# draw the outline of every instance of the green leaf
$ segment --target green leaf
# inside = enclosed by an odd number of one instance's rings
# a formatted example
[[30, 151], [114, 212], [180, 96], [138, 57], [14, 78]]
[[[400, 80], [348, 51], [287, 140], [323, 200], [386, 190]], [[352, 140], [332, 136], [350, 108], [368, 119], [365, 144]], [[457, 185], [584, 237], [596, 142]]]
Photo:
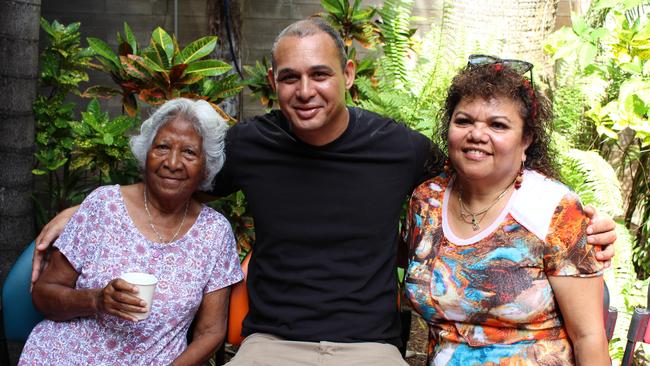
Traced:
[[216, 36], [207, 36], [199, 39], [191, 43], [180, 52], [174, 59], [174, 65], [183, 64], [188, 64], [192, 62], [208, 55], [213, 51], [216, 46], [217, 38]]
[[344, 6], [342, 3], [343, 0], [322, 0], [321, 2], [321, 6], [328, 12], [339, 16], [343, 15], [345, 11]]
[[217, 76], [222, 74], [232, 69], [232, 66], [222, 61], [218, 60], [203, 60], [201, 61], [197, 61], [190, 64], [185, 71], [186, 74], [197, 73], [206, 76]]
[[138, 51], [137, 40], [134, 35], [131, 29], [127, 23], [128, 22], [124, 22], [124, 30], [126, 41], [131, 47], [133, 55], [134, 54], [138, 54]]
[[584, 38], [587, 34], [590, 28], [589, 26], [583, 18], [574, 13], [573, 12], [571, 16], [572, 24], [572, 28], [575, 33], [576, 34], [582, 38]]
[[112, 145], [114, 141], [113, 135], [107, 133], [103, 135], [103, 141], [105, 145]]
[[116, 95], [120, 94], [122, 92], [119, 90], [114, 88], [98, 85], [87, 88], [81, 95], [82, 97], [89, 98], [109, 98]]
[[144, 56], [148, 58], [161, 67], [161, 68], [167, 70], [170, 66], [170, 62], [165, 52], [164, 48], [160, 45], [152, 41], [150, 46]]
[[151, 78], [151, 72], [143, 64], [138, 61], [141, 57], [134, 55], [128, 55], [127, 57], [123, 56], [120, 56], [120, 60], [123, 68], [126, 73], [130, 76], [137, 79], [142, 80], [147, 80]]
[[97, 55], [102, 57], [108, 60], [113, 63], [116, 67], [120, 68], [120, 61], [117, 55], [115, 54], [107, 43], [100, 39], [92, 37], [88, 37], [87, 40], [89, 45]]
[[162, 28], [158, 27], [153, 32], [151, 38], [152, 42], [160, 46], [164, 52], [166, 59], [168, 63], [173, 59], [174, 51], [174, 44], [172, 39], [167, 32], [165, 32]]

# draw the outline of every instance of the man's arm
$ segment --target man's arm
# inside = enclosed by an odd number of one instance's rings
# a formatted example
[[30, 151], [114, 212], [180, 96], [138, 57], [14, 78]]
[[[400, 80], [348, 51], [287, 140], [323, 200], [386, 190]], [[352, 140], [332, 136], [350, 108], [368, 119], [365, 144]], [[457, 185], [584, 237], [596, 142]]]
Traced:
[[35, 240], [35, 248], [32, 261], [32, 266], [31, 285], [34, 286], [45, 266], [45, 257], [48, 249], [60, 235], [68, 222], [80, 206], [77, 205], [69, 208], [62, 211], [49, 222], [45, 225]]
[[608, 268], [611, 264], [611, 260], [615, 254], [614, 244], [616, 240], [615, 223], [610, 217], [603, 215], [599, 215], [596, 209], [590, 206], [584, 206], [584, 212], [590, 220], [590, 224], [587, 228], [587, 240], [589, 244], [598, 245], [602, 246], [603, 251], [599, 251], [596, 255], [596, 258], [604, 263], [605, 268]]

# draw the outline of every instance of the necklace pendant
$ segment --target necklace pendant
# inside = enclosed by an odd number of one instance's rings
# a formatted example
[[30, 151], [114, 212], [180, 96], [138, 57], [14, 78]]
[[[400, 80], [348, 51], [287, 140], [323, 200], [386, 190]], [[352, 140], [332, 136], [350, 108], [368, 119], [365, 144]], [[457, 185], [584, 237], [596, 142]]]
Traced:
[[472, 221], [471, 223], [473, 231], [478, 231], [480, 228], [475, 216], [472, 216]]

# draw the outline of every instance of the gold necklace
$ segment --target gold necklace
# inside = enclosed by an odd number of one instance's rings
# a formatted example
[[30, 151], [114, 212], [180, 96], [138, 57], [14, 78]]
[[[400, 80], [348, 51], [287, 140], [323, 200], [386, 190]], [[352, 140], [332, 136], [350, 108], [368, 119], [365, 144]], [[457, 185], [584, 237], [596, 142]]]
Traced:
[[[152, 216], [148, 208], [146, 184], [143, 191], [144, 197], [144, 207], [148, 217], [148, 222], [151, 228], [157, 236], [159, 242], [165, 244], [165, 242], [160, 234], [155, 227], [152, 220]], [[181, 222], [177, 229], [172, 238], [168, 243], [170, 243], [174, 241], [178, 235], [185, 221], [187, 214], [190, 200], [188, 200], [186, 204], [184, 214], [182, 218]]]
[[466, 207], [462, 198], [462, 192], [459, 188], [458, 193], [458, 198], [460, 209], [460, 217], [465, 223], [473, 225], [472, 226], [473, 231], [478, 231], [480, 228], [480, 224], [483, 220], [490, 209], [495, 206], [498, 201], [502, 198], [513, 184], [514, 181], [503, 190], [491, 204], [486, 208], [477, 212], [472, 212]]

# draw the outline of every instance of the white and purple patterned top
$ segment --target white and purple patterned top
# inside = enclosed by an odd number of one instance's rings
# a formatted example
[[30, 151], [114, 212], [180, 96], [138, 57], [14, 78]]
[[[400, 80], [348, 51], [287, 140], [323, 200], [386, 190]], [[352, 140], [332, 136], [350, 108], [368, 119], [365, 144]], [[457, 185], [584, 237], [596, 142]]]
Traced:
[[91, 289], [102, 288], [111, 280], [126, 272], [138, 271], [154, 274], [158, 279], [150, 316], [145, 320], [135, 323], [105, 314], [59, 322], [44, 320], [34, 328], [23, 350], [19, 365], [168, 365], [187, 347], [186, 335], [191, 322], [205, 294], [228, 286], [239, 281], [243, 278], [230, 225], [224, 217], [209, 207], [204, 206], [194, 224], [184, 236], [172, 243], [162, 244], [147, 240], [136, 228], [126, 210], [119, 185], [99, 187], [86, 198], [55, 244], [79, 274], [75, 289]]

